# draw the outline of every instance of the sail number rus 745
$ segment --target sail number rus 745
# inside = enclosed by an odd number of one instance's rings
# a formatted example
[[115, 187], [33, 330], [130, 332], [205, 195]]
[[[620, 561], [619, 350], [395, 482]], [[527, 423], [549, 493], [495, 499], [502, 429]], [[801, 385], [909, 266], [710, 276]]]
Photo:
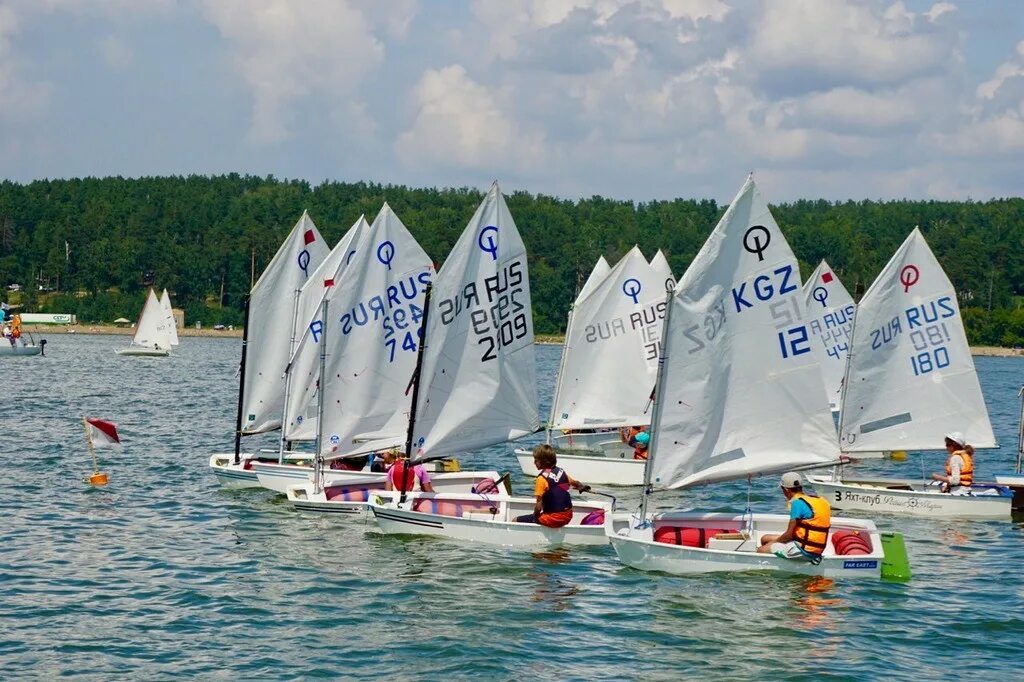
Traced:
[[463, 314], [469, 314], [471, 332], [481, 350], [481, 363], [497, 359], [499, 350], [512, 345], [530, 335], [529, 297], [525, 275], [525, 260], [521, 258], [503, 266], [499, 272], [483, 280], [482, 286], [478, 286], [477, 282], [469, 282], [453, 297], [441, 300], [438, 307], [442, 324], [446, 326], [454, 322]]

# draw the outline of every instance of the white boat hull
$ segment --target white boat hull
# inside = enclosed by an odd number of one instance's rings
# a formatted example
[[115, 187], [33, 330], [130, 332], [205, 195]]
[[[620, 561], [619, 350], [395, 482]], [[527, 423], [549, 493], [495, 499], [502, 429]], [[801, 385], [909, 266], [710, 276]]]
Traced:
[[149, 348], [138, 346], [130, 346], [126, 348], [117, 350], [117, 354], [124, 356], [149, 357], [166, 357], [169, 355], [169, 351], [165, 349]]
[[606, 455], [618, 457], [621, 453], [632, 456], [633, 448], [623, 442], [619, 432], [617, 430], [606, 432], [591, 432], [561, 433], [551, 432], [551, 444], [558, 452], [599, 452]]
[[664, 525], [676, 525], [736, 531], [746, 528], [752, 516], [741, 514], [714, 513], [669, 512], [654, 516], [645, 528], [607, 529], [610, 542], [621, 562], [635, 569], [681, 575], [745, 571], [772, 571], [829, 577], [879, 578], [884, 557], [880, 534], [872, 521], [840, 518], [832, 518], [832, 530], [858, 530], [869, 535], [872, 543], [872, 553], [863, 555], [836, 555], [830, 538], [821, 562], [816, 565], [803, 559], [790, 559], [755, 552], [763, 534], [780, 534], [788, 526], [787, 515], [753, 514], [751, 531], [746, 539], [730, 540], [710, 540], [707, 547], [694, 547], [656, 542], [653, 538], [654, 529]]
[[[276, 453], [241, 453], [239, 464], [234, 464], [234, 453], [219, 453], [211, 456], [209, 462], [210, 467], [222, 487], [231, 489], [254, 488], [260, 488], [261, 486], [254, 468], [261, 456], [265, 460], [276, 457]], [[291, 458], [312, 457], [304, 454], [288, 454], [285, 456]]]
[[[457, 541], [521, 548], [545, 547], [565, 545], [603, 545], [608, 543], [604, 525], [581, 525], [580, 521], [593, 511], [604, 510], [607, 518], [611, 516], [611, 509], [605, 502], [575, 501], [573, 521], [561, 528], [550, 528], [533, 523], [516, 523], [514, 517], [532, 513], [535, 502], [534, 498], [483, 499], [479, 496], [453, 495], [441, 494], [430, 499], [451, 504], [447, 514], [411, 510], [409, 502], [401, 506], [392, 501], [369, 505], [382, 533], [429, 535]], [[422, 501], [418, 506], [423, 509]]]
[[832, 508], [846, 511], [880, 513], [935, 518], [998, 519], [1010, 519], [1012, 496], [1007, 490], [992, 494], [996, 488], [981, 486], [972, 487], [977, 494], [953, 494], [940, 492], [938, 486], [925, 485], [920, 481], [897, 479], [855, 479], [833, 480], [823, 477], [807, 476], [807, 480], [819, 494], [831, 504]]
[[[390, 499], [391, 491], [385, 491], [385, 475], [380, 473], [358, 472], [334, 472], [326, 479], [322, 490], [316, 491], [312, 481], [291, 485], [285, 490], [288, 500], [296, 510], [308, 512], [342, 514], [363, 514], [374, 496]], [[468, 494], [473, 487], [487, 479], [497, 481], [500, 477], [496, 471], [467, 471], [463, 472], [437, 473], [430, 475], [435, 494], [414, 492], [408, 493], [406, 497], [431, 496], [441, 494]], [[499, 483], [499, 492], [486, 495], [486, 499], [508, 498], [507, 488]], [[346, 495], [335, 489], [339, 487], [352, 490], [352, 494]], [[471, 495], [478, 500], [484, 496]], [[362, 499], [346, 499], [358, 497]]]
[[16, 345], [12, 346], [4, 339], [0, 339], [0, 357], [25, 357], [39, 355], [42, 350], [42, 346], [28, 345], [29, 346]]
[[[593, 485], [609, 485], [638, 486], [643, 484], [644, 468], [644, 460], [634, 460], [631, 449], [626, 456], [599, 456], [558, 452], [558, 465], [576, 480]], [[534, 465], [531, 451], [518, 449], [514, 452], [524, 474], [535, 476], [539, 473]]]
[[[282, 465], [275, 461], [254, 462], [252, 468], [256, 473], [260, 486], [285, 495], [289, 487], [311, 483], [313, 479], [312, 455], [305, 465], [287, 464]], [[366, 480], [383, 484], [384, 474], [380, 472], [372, 472], [367, 469], [357, 471], [334, 469], [324, 469], [324, 482], [325, 486], [339, 485], [345, 482]], [[453, 472], [467, 474], [475, 483], [482, 479], [474, 478], [482, 473], [497, 476], [495, 472]], [[427, 463], [427, 467], [433, 476], [436, 469], [429, 468], [432, 463]], [[448, 479], [442, 478], [442, 483]]]

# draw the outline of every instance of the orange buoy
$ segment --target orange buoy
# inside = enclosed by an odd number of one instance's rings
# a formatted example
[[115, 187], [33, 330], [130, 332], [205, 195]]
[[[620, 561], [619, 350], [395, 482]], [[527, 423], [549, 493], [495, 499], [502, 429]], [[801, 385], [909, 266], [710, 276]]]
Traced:
[[88, 481], [91, 485], [98, 486], [106, 485], [108, 482], [108, 477], [106, 473], [101, 472], [97, 472], [89, 477]]

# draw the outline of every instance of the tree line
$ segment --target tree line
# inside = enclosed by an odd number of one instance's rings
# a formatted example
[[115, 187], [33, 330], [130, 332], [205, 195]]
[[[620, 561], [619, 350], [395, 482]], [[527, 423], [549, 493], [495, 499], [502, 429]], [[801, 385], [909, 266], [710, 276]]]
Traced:
[[[230, 174], [221, 176], [115, 177], [0, 183], [0, 285], [20, 284], [23, 309], [75, 313], [82, 322], [104, 322], [138, 315], [147, 286], [166, 287], [188, 322], [239, 324], [253, 274], [258, 277], [305, 208], [329, 243], [334, 244], [361, 213], [371, 221], [386, 200], [439, 266], [483, 197], [480, 190], [465, 188], [417, 188], [369, 183], [325, 182], [315, 187], [304, 181]], [[774, 215], [798, 257], [805, 278], [824, 257], [856, 298], [866, 288], [915, 225], [919, 225], [957, 289], [972, 344], [1024, 345], [1024, 198], [981, 201], [847, 201], [803, 200], [771, 206]], [[641, 202], [594, 197], [572, 200], [523, 192], [507, 193], [508, 204], [528, 248], [536, 332], [561, 333], [569, 305], [600, 255], [613, 264], [636, 243], [649, 258], [661, 247], [677, 276], [685, 270], [726, 208], [707, 198]]]

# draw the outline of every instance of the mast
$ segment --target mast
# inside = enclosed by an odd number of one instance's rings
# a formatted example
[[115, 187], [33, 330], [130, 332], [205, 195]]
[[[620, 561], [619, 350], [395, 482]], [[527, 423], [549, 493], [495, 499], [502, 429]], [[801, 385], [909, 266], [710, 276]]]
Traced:
[[1016, 473], [1021, 475], [1022, 463], [1022, 459], [1024, 459], [1024, 386], [1022, 386], [1019, 393], [1020, 401], [1020, 415], [1018, 439], [1018, 451], [1016, 465]]
[[567, 316], [567, 323], [562, 352], [560, 358], [560, 362], [556, 378], [555, 389], [552, 400], [551, 410], [546, 435], [546, 443], [550, 445], [551, 441], [551, 434], [552, 426], [555, 421], [555, 413], [558, 403], [566, 357], [568, 352], [568, 343], [570, 336], [572, 326], [573, 312], [574, 305], [570, 307]]
[[408, 477], [412, 474], [411, 458], [418, 401], [423, 357], [427, 343], [427, 327], [432, 287], [432, 283], [427, 285], [425, 292], [422, 323], [421, 322], [422, 335], [417, 355], [417, 359], [412, 380], [413, 388], [409, 421], [405, 449], [405, 461], [401, 486], [399, 504], [404, 503], [406, 498], [406, 489], [409, 485]]
[[854, 344], [856, 325], [859, 309], [859, 301], [854, 305], [854, 312], [850, 330], [850, 336], [848, 345], [846, 367], [841, 385], [839, 408], [838, 438], [841, 456], [844, 443], [842, 442], [843, 436], [844, 419], [846, 412], [846, 396], [849, 383], [850, 374], [849, 373], [854, 353]]
[[324, 461], [323, 454], [323, 415], [324, 411], [323, 388], [326, 374], [325, 370], [326, 362], [327, 336], [327, 315], [329, 303], [326, 296], [322, 300], [321, 309], [322, 319], [324, 323], [320, 339], [320, 349], [318, 386], [317, 395], [317, 431], [314, 474], [314, 492], [320, 492], [322, 488], [322, 470]]
[[[651, 432], [652, 436], [657, 434], [661, 419], [662, 407], [664, 403], [664, 386], [668, 353], [668, 336], [674, 290], [674, 286], [666, 286], [666, 312], [662, 332], [662, 342], [654, 391], [654, 407], [652, 415]], [[651, 493], [651, 466], [656, 453], [656, 440], [652, 437], [650, 441], [648, 456], [644, 466], [644, 482], [640, 513], [641, 524], [646, 523], [646, 518], [648, 499]]]
[[299, 302], [301, 289], [296, 289], [294, 294], [291, 333], [289, 344], [289, 360], [285, 370], [285, 390], [282, 410], [281, 433], [278, 463], [283, 465], [284, 459], [286, 424], [288, 409], [292, 376], [291, 373], [291, 367], [294, 360], [294, 356], [296, 343], [296, 328], [298, 317]]
[[251, 295], [247, 295], [245, 301], [245, 308], [243, 325], [242, 349], [241, 354], [239, 376], [239, 386], [237, 406], [234, 460], [234, 465], [240, 464], [240, 444], [242, 432], [243, 406], [243, 401], [245, 382], [246, 361], [249, 326], [249, 316]]

